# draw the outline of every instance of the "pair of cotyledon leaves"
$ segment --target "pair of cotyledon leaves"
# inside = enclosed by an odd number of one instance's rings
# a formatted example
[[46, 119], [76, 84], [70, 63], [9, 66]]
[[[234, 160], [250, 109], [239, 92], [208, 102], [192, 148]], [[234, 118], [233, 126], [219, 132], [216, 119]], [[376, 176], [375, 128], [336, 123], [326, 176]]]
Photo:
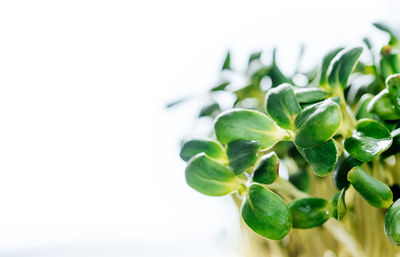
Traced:
[[[243, 185], [243, 181], [237, 176], [256, 163], [258, 150], [269, 148], [278, 142], [284, 140], [293, 140], [299, 151], [308, 162], [317, 175], [324, 176], [333, 170], [337, 159], [337, 146], [332, 138], [341, 124], [341, 112], [339, 106], [331, 100], [322, 101], [327, 93], [317, 88], [294, 89], [289, 84], [284, 84], [268, 91], [266, 99], [266, 107], [268, 115], [252, 110], [234, 109], [219, 115], [215, 123], [215, 130], [218, 141], [227, 146], [226, 151], [218, 142], [195, 140], [187, 142], [182, 149], [181, 157], [189, 162], [186, 171], [186, 179], [189, 185], [202, 193], [215, 196], [228, 194], [239, 190]], [[242, 216], [249, 227], [261, 235], [271, 239], [281, 239], [287, 234], [292, 226], [298, 228], [307, 228], [317, 226], [326, 221], [331, 215], [339, 219], [345, 214], [344, 189], [334, 197], [331, 204], [321, 198], [309, 198], [301, 199], [291, 203], [289, 207], [279, 196], [263, 186], [258, 184], [252, 184], [247, 191], [246, 198], [242, 207]], [[372, 120], [364, 120], [357, 125], [357, 129], [353, 136], [346, 141], [350, 154], [358, 153], [358, 150], [366, 150], [367, 154], [357, 156], [361, 161], [365, 161], [385, 149], [391, 138], [381, 126], [381, 124]], [[332, 88], [340, 87], [342, 89], [346, 86], [348, 78], [361, 53], [359, 48], [341, 51], [331, 62], [328, 70], [323, 66], [321, 77], [321, 83], [327, 80]], [[253, 182], [268, 184], [276, 180], [279, 161], [276, 155], [270, 154], [262, 158], [258, 166], [254, 169]], [[299, 104], [318, 102], [303, 109]], [[376, 141], [380, 147], [373, 147]], [[225, 164], [229, 163], [229, 169]]]

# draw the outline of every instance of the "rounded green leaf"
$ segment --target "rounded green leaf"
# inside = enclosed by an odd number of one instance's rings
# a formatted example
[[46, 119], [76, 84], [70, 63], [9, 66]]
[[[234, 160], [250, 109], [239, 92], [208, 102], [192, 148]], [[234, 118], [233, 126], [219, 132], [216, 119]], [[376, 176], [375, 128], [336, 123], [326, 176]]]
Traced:
[[278, 86], [278, 87], [268, 90], [265, 101], [266, 107], [267, 112], [281, 128], [292, 129], [295, 118], [300, 111], [301, 111], [301, 107], [297, 101], [293, 88], [290, 84], [285, 83]]
[[223, 148], [219, 143], [211, 140], [205, 139], [191, 139], [193, 140], [186, 141], [183, 145], [180, 152], [180, 156], [182, 160], [187, 161], [194, 156], [200, 153], [204, 153], [208, 155], [208, 156], [217, 160], [221, 160], [225, 161], [227, 157]]
[[290, 211], [286, 204], [278, 195], [258, 184], [252, 184], [249, 189], [247, 196], [242, 207], [241, 214], [246, 224], [254, 231], [260, 235], [269, 239], [275, 240], [279, 240], [285, 237], [292, 227], [292, 219]]
[[359, 167], [354, 167], [349, 171], [348, 176], [348, 180], [353, 186], [368, 203], [373, 206], [377, 208], [388, 208], [393, 202], [393, 196], [392, 192], [388, 186], [367, 173]]
[[328, 69], [332, 60], [339, 52], [343, 50], [343, 48], [338, 48], [333, 50], [332, 50], [329, 52], [324, 56], [321, 68], [320, 80], [319, 81], [320, 86], [324, 86], [328, 83], [328, 79], [327, 75]]
[[330, 218], [330, 206], [329, 202], [324, 199], [320, 198], [305, 198], [297, 200], [290, 203], [289, 207], [292, 214], [293, 224], [293, 228], [299, 228], [303, 229], [316, 227], [321, 225]]
[[370, 112], [368, 108], [368, 106], [370, 102], [373, 98], [374, 96], [370, 94], [364, 94], [359, 101], [358, 107], [356, 112], [355, 115], [356, 119], [359, 120], [364, 118], [375, 119], [376, 117], [376, 115]]
[[197, 191], [206, 195], [213, 196], [221, 196], [226, 195], [238, 190], [240, 188], [241, 184], [239, 180], [232, 171], [228, 168], [209, 157], [205, 153], [201, 153], [191, 158], [185, 171], [185, 175], [187, 184]]
[[296, 145], [302, 148], [309, 148], [317, 146], [329, 140], [336, 132], [340, 126], [342, 119], [341, 112], [339, 106], [334, 102], [330, 100], [325, 100], [325, 101], [309, 106], [302, 111], [297, 117], [295, 121], [295, 137], [294, 141]]
[[335, 194], [331, 201], [332, 213], [332, 217], [333, 217], [338, 220], [341, 220], [344, 216], [347, 210], [345, 202], [345, 189], [343, 188], [342, 190]]
[[383, 89], [378, 95], [374, 96], [370, 102], [369, 103], [367, 109], [368, 111], [376, 114], [383, 120], [396, 120], [400, 119], [400, 112], [394, 105], [387, 89]]
[[367, 162], [372, 160], [378, 155], [387, 149], [388, 149], [392, 142], [392, 138], [390, 133], [388, 129], [382, 124], [374, 120], [370, 119], [363, 119], [357, 123], [356, 128], [351, 137], [347, 138], [344, 142], [344, 146], [347, 152], [352, 156], [360, 161]]
[[296, 98], [299, 103], [311, 103], [320, 101], [324, 100], [328, 93], [325, 91], [319, 88], [313, 87], [307, 87], [303, 88], [297, 88], [294, 90]]
[[253, 165], [254, 165], [257, 160], [258, 154], [259, 149], [260, 151], [260, 143], [257, 141], [251, 141], [240, 139], [228, 143], [227, 148], [227, 153], [229, 161], [229, 166], [234, 172], [234, 173], [238, 175], [242, 173], [247, 169]]
[[334, 170], [338, 157], [338, 150], [336, 145], [333, 139], [331, 139], [326, 142], [312, 148], [303, 149], [299, 147], [298, 148], [299, 151], [304, 158], [310, 165], [314, 173], [318, 176], [325, 176]]
[[349, 77], [351, 73], [357, 64], [363, 50], [363, 47], [356, 47], [354, 48], [346, 49], [339, 52], [335, 58], [331, 62], [328, 72], [328, 80], [329, 84], [333, 89], [339, 86], [343, 89], [346, 88]]
[[255, 140], [260, 142], [262, 148], [269, 148], [287, 136], [286, 132], [277, 126], [271, 118], [260, 112], [252, 110], [240, 109], [233, 109], [228, 111], [224, 112], [217, 116], [214, 126], [217, 138], [221, 143], [225, 144], [238, 139]]
[[279, 174], [279, 159], [275, 152], [272, 152], [265, 155], [260, 159], [259, 163], [255, 169], [254, 168], [253, 178], [253, 182], [256, 182], [264, 184], [270, 184], [272, 183], [278, 178]]
[[396, 245], [400, 245], [400, 199], [399, 199], [390, 207], [385, 215], [384, 223], [384, 227], [385, 233], [389, 240]]
[[388, 88], [389, 93], [392, 100], [397, 109], [400, 109], [400, 74], [393, 74], [386, 79], [386, 84]]
[[362, 162], [356, 159], [351, 156], [342, 156], [337, 163], [337, 164], [333, 173], [333, 180], [336, 187], [340, 190], [344, 188], [348, 188], [349, 184], [349, 182], [347, 179], [347, 175], [350, 170], [355, 166], [359, 166], [363, 163]]

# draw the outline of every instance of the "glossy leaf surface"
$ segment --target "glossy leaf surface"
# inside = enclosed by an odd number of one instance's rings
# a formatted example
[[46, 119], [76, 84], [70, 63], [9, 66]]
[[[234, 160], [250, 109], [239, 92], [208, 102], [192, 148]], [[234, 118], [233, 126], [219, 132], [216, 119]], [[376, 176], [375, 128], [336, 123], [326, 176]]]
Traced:
[[262, 148], [266, 148], [271, 147], [286, 136], [286, 132], [276, 125], [271, 118], [260, 112], [252, 110], [238, 109], [234, 109], [229, 111], [224, 112], [217, 116], [214, 126], [217, 138], [221, 143], [225, 144], [238, 139], [255, 140], [260, 142]]
[[386, 84], [388, 88], [389, 94], [392, 100], [392, 104], [393, 102], [396, 107], [396, 111], [400, 109], [400, 74], [396, 74], [389, 76], [386, 80]]
[[213, 196], [221, 196], [229, 194], [239, 189], [240, 185], [240, 182], [232, 171], [228, 168], [204, 154], [205, 153], [201, 153], [190, 159], [190, 160], [185, 171], [185, 175], [187, 184], [197, 191], [206, 195]]
[[301, 107], [297, 101], [294, 91], [291, 85], [287, 84], [282, 84], [277, 87], [271, 89], [267, 91], [266, 99], [265, 100], [267, 113], [270, 115], [281, 128], [292, 129], [295, 118], [297, 114], [301, 111]]
[[356, 159], [351, 156], [342, 156], [337, 163], [333, 173], [333, 180], [336, 187], [340, 190], [349, 186], [349, 182], [347, 179], [347, 175], [348, 173], [353, 167], [362, 165], [362, 162]]
[[310, 228], [322, 225], [326, 221], [330, 218], [330, 206], [329, 202], [324, 199], [320, 198], [305, 198], [297, 200], [290, 203], [289, 207], [292, 214], [293, 222], [293, 228], [299, 228], [303, 229]]
[[180, 156], [182, 160], [187, 161], [194, 156], [200, 153], [204, 153], [208, 155], [210, 157], [219, 160], [226, 160], [227, 157], [223, 148], [219, 143], [211, 140], [205, 139], [193, 139], [184, 143], [182, 147], [180, 152]]
[[262, 157], [261, 158], [257, 166], [254, 170], [253, 178], [253, 182], [255, 182], [263, 184], [270, 184], [272, 183], [278, 178], [279, 174], [279, 159], [275, 152], [272, 152], [267, 154]]
[[260, 149], [260, 143], [257, 141], [250, 141], [242, 139], [238, 139], [227, 144], [227, 153], [229, 161], [229, 167], [233, 170], [236, 175], [240, 174], [253, 165], [254, 165], [257, 159], [258, 153]]
[[336, 132], [340, 126], [342, 121], [341, 112], [339, 106], [334, 102], [329, 100], [325, 100], [325, 101], [312, 105], [302, 110], [302, 111], [297, 117], [295, 121], [295, 138], [294, 140], [295, 144], [301, 148], [309, 148], [317, 146], [329, 140]]
[[260, 235], [273, 240], [279, 240], [285, 237], [292, 227], [292, 219], [290, 211], [286, 204], [278, 195], [258, 184], [252, 184], [250, 187], [241, 211], [242, 216], [247, 225], [254, 231]]
[[384, 229], [385, 233], [389, 240], [395, 244], [396, 245], [400, 245], [400, 199], [398, 199], [388, 210], [385, 215], [384, 224]]
[[341, 87], [342, 89], [346, 88], [349, 77], [351, 73], [357, 64], [363, 50], [362, 47], [354, 47], [356, 48], [345, 49], [338, 53], [338, 54], [332, 61], [329, 68], [328, 74], [328, 78], [329, 84], [332, 88]]
[[368, 105], [368, 111], [369, 111], [378, 115], [381, 119], [386, 120], [396, 120], [400, 119], [400, 112], [394, 105], [387, 89], [384, 89], [377, 95], [372, 98]]
[[388, 208], [393, 202], [393, 196], [392, 192], [388, 186], [367, 173], [359, 167], [353, 167], [348, 174], [348, 180], [352, 185], [369, 204], [377, 208]]
[[336, 164], [338, 157], [338, 150], [336, 145], [333, 139], [331, 139], [315, 147], [306, 149], [298, 148], [299, 151], [304, 158], [310, 165], [314, 173], [318, 176], [325, 176], [331, 172], [332, 172]]
[[347, 152], [352, 156], [360, 161], [367, 162], [372, 160], [378, 155], [384, 151], [390, 146], [392, 142], [392, 138], [390, 133], [388, 129], [382, 124], [374, 120], [370, 119], [363, 119], [357, 123], [356, 128], [351, 137], [347, 138], [344, 142], [344, 146]]

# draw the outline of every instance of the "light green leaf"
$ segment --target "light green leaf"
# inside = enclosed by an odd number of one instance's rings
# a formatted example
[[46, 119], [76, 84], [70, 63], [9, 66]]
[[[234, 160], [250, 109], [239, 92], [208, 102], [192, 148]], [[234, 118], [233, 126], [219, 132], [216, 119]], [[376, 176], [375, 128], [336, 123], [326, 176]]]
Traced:
[[241, 211], [242, 216], [246, 224], [254, 231], [260, 235], [269, 239], [276, 240], [282, 240], [288, 233], [292, 226], [292, 219], [291, 214], [287, 205], [278, 195], [258, 184], [252, 184], [250, 187]]
[[279, 141], [288, 137], [286, 132], [275, 124], [271, 118], [260, 112], [252, 110], [238, 109], [233, 109], [222, 113], [217, 116], [214, 126], [217, 138], [221, 143], [225, 144], [238, 139], [255, 140], [260, 142], [262, 148], [268, 148], [274, 145]]
[[327, 175], [332, 172], [336, 164], [338, 157], [338, 150], [336, 145], [333, 139], [332, 139], [315, 147], [304, 149], [297, 147], [299, 151], [304, 158], [310, 165], [314, 173], [318, 176], [322, 177]]
[[349, 77], [351, 73], [357, 64], [363, 50], [362, 46], [353, 48], [345, 49], [338, 53], [335, 57], [331, 62], [328, 72], [328, 79], [329, 85], [333, 88], [340, 87], [345, 90]]
[[228, 143], [227, 148], [227, 153], [229, 161], [229, 166], [234, 172], [234, 173], [238, 175], [242, 173], [247, 169], [253, 165], [254, 165], [257, 160], [258, 152], [260, 149], [260, 143], [257, 141], [252, 141], [241, 139]]
[[386, 84], [388, 88], [389, 94], [392, 100], [392, 102], [395, 106], [397, 111], [400, 110], [400, 74], [393, 74], [386, 79]]
[[278, 177], [279, 175], [279, 159], [275, 152], [270, 152], [262, 157], [259, 162], [257, 166], [254, 170], [253, 177], [252, 181], [255, 182], [263, 184], [270, 184], [274, 182]]
[[225, 58], [222, 68], [222, 70], [230, 70], [231, 68], [231, 56], [230, 51], [228, 51]]
[[281, 128], [289, 129], [293, 129], [293, 124], [297, 114], [302, 110], [297, 100], [292, 87], [290, 84], [285, 83], [278, 86], [267, 91], [265, 103], [266, 103], [266, 111], [275, 121]]
[[347, 152], [352, 156], [360, 161], [367, 162], [372, 160], [378, 155], [384, 151], [389, 148], [392, 143], [392, 138], [390, 133], [388, 129], [382, 124], [374, 120], [370, 119], [363, 119], [358, 122], [352, 136], [344, 140], [344, 146]]
[[325, 91], [319, 88], [313, 87], [307, 87], [303, 88], [296, 88], [294, 91], [298, 102], [301, 103], [311, 103], [320, 101], [324, 100], [328, 93]]
[[181, 149], [180, 156], [182, 160], [187, 161], [194, 156], [200, 153], [204, 153], [208, 155], [210, 157], [224, 162], [228, 159], [223, 148], [219, 143], [212, 140], [206, 139], [191, 139], [193, 140], [186, 141], [183, 145]]
[[213, 196], [220, 196], [227, 195], [238, 190], [241, 186], [240, 181], [231, 170], [218, 162], [209, 157], [205, 153], [200, 153], [189, 160], [185, 173], [186, 179], [187, 184], [197, 191], [206, 195]]
[[329, 140], [336, 132], [339, 128], [342, 121], [342, 117], [341, 112], [339, 106], [334, 102], [329, 100], [325, 100], [325, 101], [309, 106], [302, 111], [297, 117], [295, 121], [295, 137], [294, 141], [296, 145], [302, 148], [309, 148], [317, 146]]
[[293, 222], [293, 228], [297, 228], [304, 229], [311, 228], [322, 225], [326, 221], [330, 218], [331, 214], [330, 213], [330, 206], [329, 202], [324, 199], [320, 198], [304, 198], [302, 199], [296, 200], [290, 203], [289, 207], [292, 214]]
[[388, 208], [393, 202], [393, 196], [392, 192], [388, 186], [367, 173], [359, 167], [353, 167], [349, 172], [347, 176], [348, 180], [360, 195], [371, 205], [377, 208]]
[[369, 103], [367, 108], [369, 112], [377, 114], [382, 120], [396, 120], [400, 119], [400, 112], [394, 105], [387, 89], [383, 89], [378, 95], [374, 96], [370, 102]]
[[346, 190], [344, 188], [336, 194], [334, 196], [331, 201], [332, 213], [332, 217], [333, 217], [338, 220], [341, 220], [344, 216], [347, 210], [345, 202], [345, 194]]

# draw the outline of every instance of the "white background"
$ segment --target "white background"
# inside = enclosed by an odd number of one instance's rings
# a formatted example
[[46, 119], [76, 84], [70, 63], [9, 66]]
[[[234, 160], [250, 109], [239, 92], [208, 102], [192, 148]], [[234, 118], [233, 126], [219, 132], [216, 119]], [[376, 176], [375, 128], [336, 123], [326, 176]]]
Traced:
[[235, 1], [229, 0], [178, 1], [72, 1], [0, 1], [0, 256], [233, 256], [238, 217], [229, 199], [204, 197], [191, 189], [184, 182], [184, 163], [178, 158], [179, 140], [191, 132], [201, 98], [170, 111], [163, 109], [166, 103], [182, 96], [191, 95], [199, 96], [216, 82], [217, 74], [226, 50], [231, 48], [234, 65], [240, 68], [251, 51], [278, 46], [279, 62], [288, 73], [292, 68], [301, 42], [307, 45], [304, 64], [310, 66], [332, 47], [359, 44], [362, 36], [371, 35], [381, 41], [386, 39], [371, 27], [370, 22], [381, 20], [396, 23], [400, 7], [396, 1], [347, 0], [327, 1], [316, 0], [296, 1]]

